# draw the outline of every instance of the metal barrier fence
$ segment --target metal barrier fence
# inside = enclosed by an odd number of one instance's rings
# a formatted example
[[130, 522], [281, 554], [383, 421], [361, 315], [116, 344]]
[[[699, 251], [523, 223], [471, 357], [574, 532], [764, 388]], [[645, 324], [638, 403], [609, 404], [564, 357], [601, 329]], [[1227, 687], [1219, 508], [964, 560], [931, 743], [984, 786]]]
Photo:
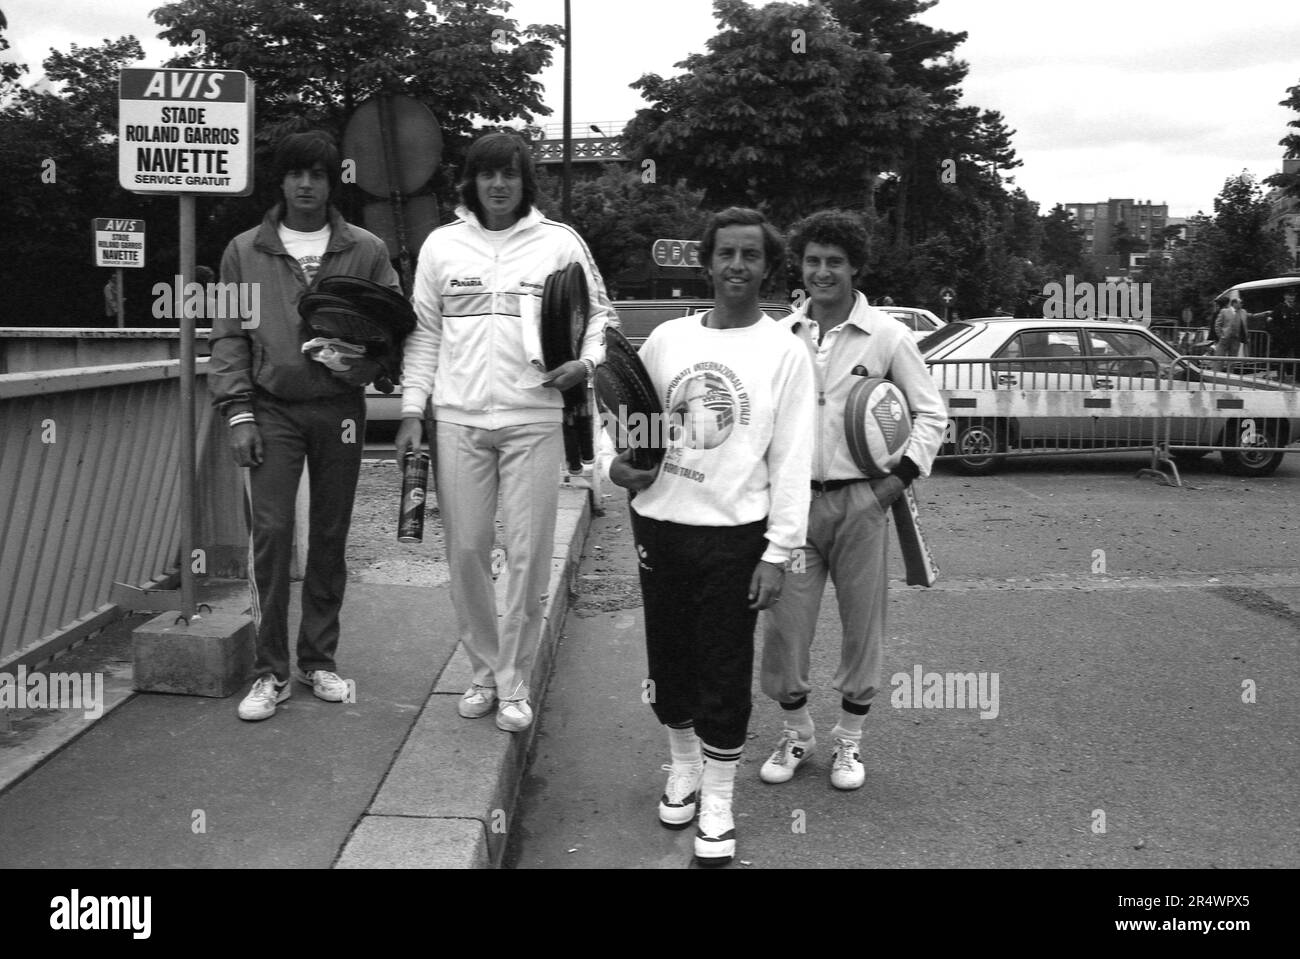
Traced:
[[960, 469], [973, 474], [994, 472], [1008, 456], [1150, 450], [1153, 468], [1168, 468], [1179, 481], [1172, 457], [1191, 458], [1215, 450], [1225, 453], [1225, 464], [1235, 472], [1260, 475], [1273, 471], [1283, 454], [1300, 440], [1300, 391], [1296, 386], [1300, 360], [1287, 358], [1180, 356], [1173, 360], [1148, 355], [936, 360], [928, 364], [946, 402], [950, 420], [939, 459], [955, 462]]
[[[1150, 326], [1150, 332], [1184, 355], [1205, 355], [1211, 352], [1213, 348], [1212, 340], [1213, 332], [1210, 327], [1183, 327], [1164, 324]], [[1256, 357], [1272, 357], [1271, 336], [1265, 329], [1252, 329], [1247, 332], [1245, 345], [1245, 354]]]
[[[122, 615], [108, 600], [114, 582], [146, 587], [177, 570], [180, 515], [177, 382], [179, 361], [161, 361], [0, 376], [0, 556], [0, 665], [42, 660]], [[241, 574], [247, 540], [239, 474], [223, 442], [210, 442], [225, 435], [205, 398], [206, 361], [199, 361], [196, 417], [198, 486], [196, 536], [208, 573]]]

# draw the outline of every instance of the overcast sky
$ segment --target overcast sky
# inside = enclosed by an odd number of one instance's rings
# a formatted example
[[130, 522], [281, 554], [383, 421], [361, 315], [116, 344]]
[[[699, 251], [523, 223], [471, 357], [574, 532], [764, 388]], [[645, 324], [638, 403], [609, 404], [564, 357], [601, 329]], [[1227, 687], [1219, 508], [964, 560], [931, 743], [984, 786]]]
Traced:
[[[1100, 201], [1122, 197], [1167, 202], [1174, 217], [1209, 211], [1225, 179], [1246, 169], [1260, 179], [1280, 169], [1285, 124], [1297, 115], [1277, 105], [1300, 79], [1300, 4], [1292, 0], [1234, 0], [1228, 4], [1178, 0], [941, 0], [922, 19], [945, 29], [970, 33], [956, 53], [970, 65], [964, 101], [1003, 113], [1024, 166], [1013, 172], [1017, 183], [1046, 211], [1055, 203]], [[715, 28], [710, 0], [574, 0], [574, 119], [580, 122], [625, 122], [643, 102], [627, 85], [647, 71], [672, 76], [674, 63], [703, 48]], [[66, 51], [71, 43], [89, 45], [127, 34], [137, 35], [154, 65], [169, 55], [148, 12], [163, 0], [1, 0], [15, 57], [36, 70], [51, 46]], [[563, 0], [516, 0], [510, 15], [522, 23], [563, 21]], [[554, 123], [560, 121], [560, 55], [545, 77]]]

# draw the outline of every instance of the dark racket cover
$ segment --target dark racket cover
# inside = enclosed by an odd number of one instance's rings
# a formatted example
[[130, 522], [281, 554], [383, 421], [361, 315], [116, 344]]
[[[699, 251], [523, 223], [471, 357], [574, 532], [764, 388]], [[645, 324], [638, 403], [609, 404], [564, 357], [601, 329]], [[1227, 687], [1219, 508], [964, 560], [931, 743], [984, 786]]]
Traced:
[[367, 356], [380, 364], [381, 372], [373, 384], [380, 392], [389, 393], [400, 376], [403, 342], [417, 324], [413, 308], [403, 296], [363, 277], [337, 275], [321, 278], [314, 290], [303, 296], [298, 305], [299, 312], [312, 335], [339, 339], [367, 347]]
[[[543, 287], [540, 336], [544, 363], [548, 371], [579, 358], [589, 316], [589, 290], [585, 274], [580, 264], [574, 262], [548, 276]], [[572, 473], [581, 472], [582, 464], [594, 462], [594, 454], [592, 414], [585, 384], [580, 384], [564, 391], [563, 433], [567, 466]]]
[[608, 326], [604, 331], [606, 352], [604, 363], [598, 367], [595, 376], [595, 390], [598, 404], [607, 415], [605, 425], [620, 454], [627, 446], [622, 444], [624, 439], [634, 439], [639, 431], [647, 444], [633, 447], [632, 465], [641, 470], [656, 469], [664, 455], [663, 408], [657, 397], [653, 383], [635, 350], [619, 330]]

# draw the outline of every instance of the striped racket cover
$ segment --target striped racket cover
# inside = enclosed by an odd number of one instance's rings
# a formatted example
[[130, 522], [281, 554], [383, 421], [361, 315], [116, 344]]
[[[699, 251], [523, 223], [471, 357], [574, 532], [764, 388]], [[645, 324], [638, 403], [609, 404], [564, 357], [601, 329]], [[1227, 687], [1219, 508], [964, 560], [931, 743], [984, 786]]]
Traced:
[[844, 424], [845, 436], [851, 456], [864, 475], [875, 478], [887, 475], [900, 463], [911, 429], [910, 409], [904, 393], [889, 380], [878, 377], [868, 377], [853, 385], [846, 403]]

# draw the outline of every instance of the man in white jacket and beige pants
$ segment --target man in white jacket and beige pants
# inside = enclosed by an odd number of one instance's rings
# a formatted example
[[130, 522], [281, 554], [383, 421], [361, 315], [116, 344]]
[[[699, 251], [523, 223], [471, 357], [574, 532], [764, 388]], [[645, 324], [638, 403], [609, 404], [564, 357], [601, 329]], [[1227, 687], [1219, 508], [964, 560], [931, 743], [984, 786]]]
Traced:
[[[498, 728], [516, 733], [532, 724], [528, 682], [544, 620], [563, 452], [561, 392], [584, 381], [603, 359], [603, 329], [613, 316], [601, 277], [587, 246], [571, 227], [545, 218], [533, 205], [536, 193], [533, 163], [525, 141], [510, 133], [491, 133], [474, 142], [467, 156], [457, 220], [433, 232], [421, 248], [412, 299], [419, 325], [405, 342], [401, 425], [395, 442], [398, 458], [419, 446], [424, 405], [431, 395], [437, 422], [436, 487], [450, 569], [450, 585], [460, 639], [474, 668], [473, 683], [457, 707], [462, 718], [479, 718], [496, 709]], [[523, 323], [535, 322], [546, 277], [575, 261], [587, 274], [591, 308], [579, 359], [540, 374], [531, 364]], [[502, 513], [508, 574], [506, 607], [499, 625], [490, 563], [499, 494]]]
[[[763, 782], [785, 783], [815, 748], [814, 725], [808, 709], [810, 654], [826, 580], [834, 581], [842, 626], [840, 662], [831, 684], [841, 697], [839, 721], [832, 730], [831, 783], [839, 789], [857, 789], [866, 779], [859, 748], [865, 717], [879, 690], [888, 593], [886, 566], [889, 506], [916, 477], [928, 475], [948, 423], [944, 403], [906, 326], [872, 307], [854, 285], [866, 263], [868, 235], [859, 217], [838, 211], [823, 211], [795, 225], [791, 241], [808, 297], [799, 311], [782, 321], [812, 357], [818, 395], [807, 540], [786, 578], [783, 603], [769, 612], [764, 630], [761, 682], [764, 692], [782, 706], [785, 727], [776, 749], [759, 771]], [[915, 420], [900, 463], [890, 476], [869, 480], [854, 463], [845, 438], [845, 410], [849, 392], [862, 375], [889, 377], [906, 396]]]

